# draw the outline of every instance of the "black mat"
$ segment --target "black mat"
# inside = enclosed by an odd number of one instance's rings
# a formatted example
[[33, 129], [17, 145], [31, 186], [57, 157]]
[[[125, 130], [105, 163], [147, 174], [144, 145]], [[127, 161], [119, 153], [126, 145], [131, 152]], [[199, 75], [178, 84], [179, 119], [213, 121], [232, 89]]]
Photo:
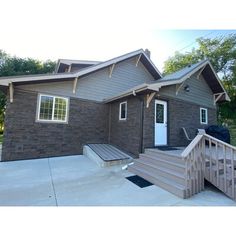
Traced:
[[153, 184], [146, 180], [141, 177], [140, 177], [136, 175], [128, 177], [125, 178], [127, 179], [141, 188], [148, 187], [148, 186], [152, 186]]
[[179, 150], [178, 148], [171, 147], [165, 146], [161, 146], [156, 148], [162, 151], [166, 151]]

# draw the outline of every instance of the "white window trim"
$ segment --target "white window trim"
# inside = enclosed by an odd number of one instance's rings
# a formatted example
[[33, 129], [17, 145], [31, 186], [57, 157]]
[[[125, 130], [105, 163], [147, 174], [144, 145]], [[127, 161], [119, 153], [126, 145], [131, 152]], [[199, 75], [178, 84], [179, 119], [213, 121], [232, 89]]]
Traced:
[[[53, 123], [68, 123], [68, 115], [69, 103], [69, 99], [66, 97], [59, 96], [55, 95], [41, 94], [38, 95], [37, 113], [37, 117], [36, 121], [38, 122]], [[52, 97], [53, 99], [53, 105], [52, 116], [52, 120], [40, 119], [40, 114], [41, 98], [43, 96]], [[66, 109], [65, 120], [61, 121], [63, 120], [54, 120], [53, 117], [54, 119], [54, 115], [55, 99], [58, 98], [65, 99], [66, 101]]]
[[[204, 108], [200, 108], [200, 123], [203, 124], [208, 124], [208, 109]], [[205, 110], [206, 118], [206, 122], [202, 122], [202, 111]]]
[[[119, 120], [122, 121], [127, 120], [127, 101], [123, 102], [121, 102], [119, 108]], [[122, 104], [125, 104], [125, 118], [121, 118], [121, 110]]]

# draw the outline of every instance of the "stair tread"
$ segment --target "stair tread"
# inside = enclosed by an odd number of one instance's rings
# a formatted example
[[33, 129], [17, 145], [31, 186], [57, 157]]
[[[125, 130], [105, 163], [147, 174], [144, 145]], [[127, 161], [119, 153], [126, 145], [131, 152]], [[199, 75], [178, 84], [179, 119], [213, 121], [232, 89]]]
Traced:
[[178, 173], [177, 171], [171, 170], [171, 171], [168, 169], [167, 168], [153, 165], [150, 164], [145, 162], [144, 160], [138, 159], [136, 161], [135, 159], [134, 166], [136, 162], [146, 165], [152, 168], [156, 169], [160, 171], [165, 172], [168, 174], [175, 176], [179, 178], [185, 179], [184, 176], [184, 172], [183, 170], [183, 174]]
[[166, 178], [157, 174], [155, 175], [151, 174], [151, 173], [136, 166], [132, 165], [133, 166], [130, 166], [131, 171], [133, 169], [139, 170], [137, 171], [142, 172], [147, 175], [157, 180], [157, 181], [161, 181], [168, 185], [172, 185], [171, 186], [183, 191], [186, 190], [184, 185], [182, 185], [173, 180], [166, 179]]
[[174, 162], [167, 160], [162, 159], [155, 156], [153, 156], [149, 154], [140, 154], [141, 157], [146, 157], [146, 156], [151, 159], [162, 162], [166, 162], [165, 163], [173, 165], [178, 167], [185, 168], [184, 162], [183, 164], [182, 164]]
[[145, 151], [149, 151], [155, 153], [159, 153], [160, 154], [169, 156], [177, 159], [181, 159], [181, 156], [177, 154], [172, 153], [168, 153], [157, 149], [147, 149], [149, 148], [145, 149]]

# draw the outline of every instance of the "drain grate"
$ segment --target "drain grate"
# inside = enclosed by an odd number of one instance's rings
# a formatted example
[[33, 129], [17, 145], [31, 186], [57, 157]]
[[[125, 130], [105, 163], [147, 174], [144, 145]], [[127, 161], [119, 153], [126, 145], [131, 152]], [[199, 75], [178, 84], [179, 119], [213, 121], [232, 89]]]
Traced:
[[133, 176], [126, 177], [126, 179], [127, 179], [133, 183], [141, 188], [148, 187], [148, 186], [152, 186], [153, 184], [146, 180], [141, 177], [140, 177], [136, 175]]

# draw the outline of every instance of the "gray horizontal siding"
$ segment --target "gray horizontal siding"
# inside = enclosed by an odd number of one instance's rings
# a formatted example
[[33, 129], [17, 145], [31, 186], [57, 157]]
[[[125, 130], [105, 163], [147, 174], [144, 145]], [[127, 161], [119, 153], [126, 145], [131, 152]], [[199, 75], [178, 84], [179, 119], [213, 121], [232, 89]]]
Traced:
[[[160, 89], [160, 94], [163, 95], [174, 98], [178, 98], [178, 99], [194, 103], [199, 105], [204, 106], [211, 108], [215, 108], [213, 97], [213, 94], [210, 88], [205, 81], [204, 77], [201, 75], [199, 79], [197, 78], [195, 74], [185, 82], [185, 83], [180, 90], [176, 96], [176, 85], [164, 87]], [[188, 84], [190, 88], [190, 92], [185, 92], [184, 90], [184, 86]]]
[[19, 87], [23, 89], [47, 93], [58, 94], [67, 96], [99, 101], [118, 94], [133, 87], [141, 84], [147, 82], [153, 81], [154, 79], [151, 75], [145, 68], [141, 62], [140, 62], [136, 68], [136, 61], [134, 58], [129, 60], [116, 64], [113, 71], [111, 79], [109, 76], [109, 67], [91, 74], [78, 80], [77, 89], [76, 94], [72, 94], [73, 82], [70, 81], [66, 82], [49, 83], [45, 84], [25, 85]]

